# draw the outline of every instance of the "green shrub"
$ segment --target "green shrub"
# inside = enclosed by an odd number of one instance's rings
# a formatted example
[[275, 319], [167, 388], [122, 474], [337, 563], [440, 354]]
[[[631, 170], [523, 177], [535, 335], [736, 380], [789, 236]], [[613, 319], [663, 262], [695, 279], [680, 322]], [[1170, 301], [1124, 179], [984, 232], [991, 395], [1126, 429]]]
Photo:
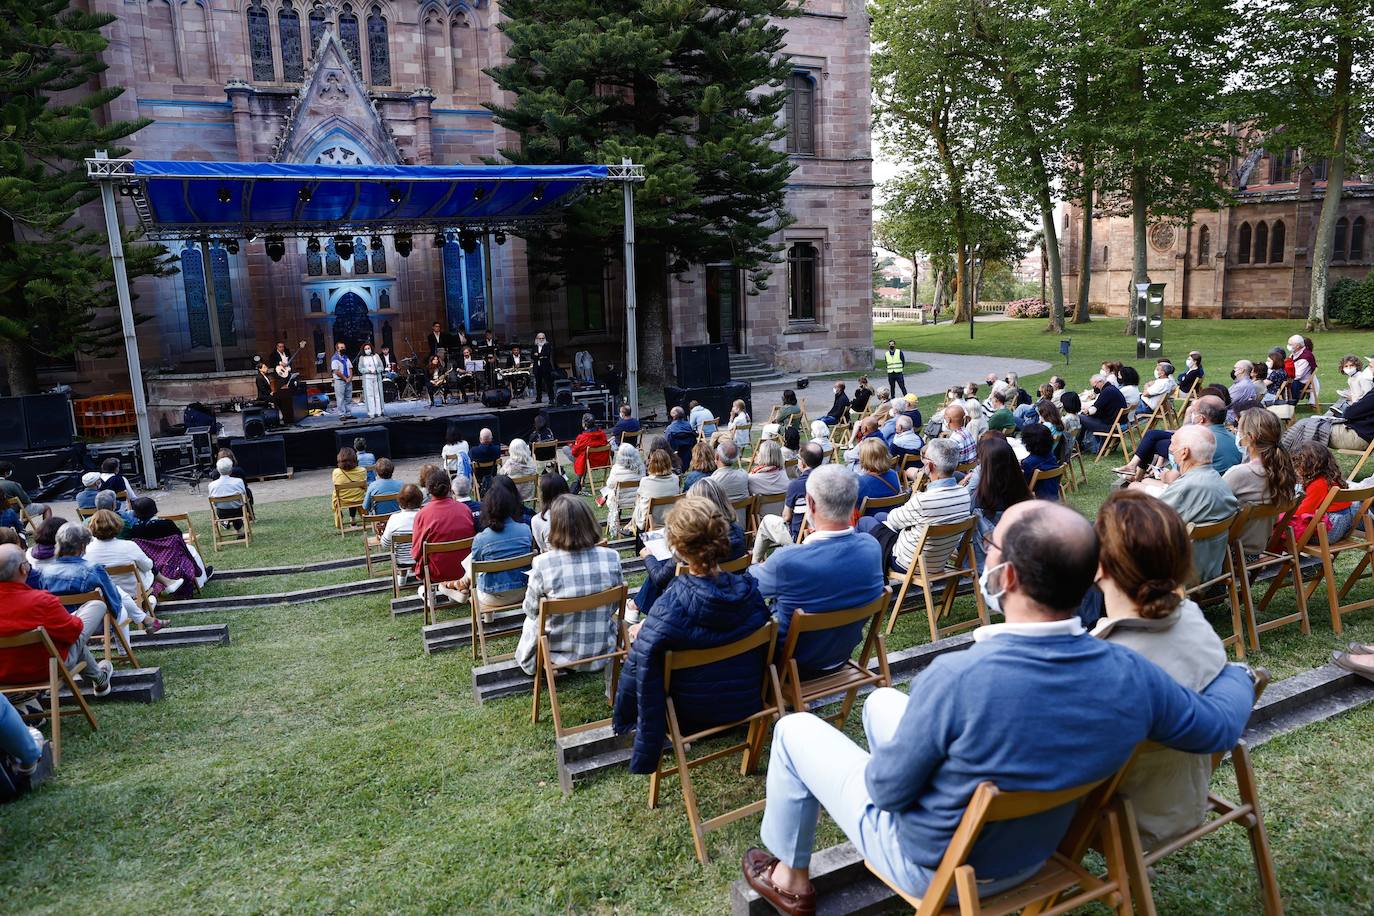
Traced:
[[1363, 280], [1359, 281], [1348, 278], [1343, 279], [1334, 284], [1328, 292], [1328, 313], [1332, 319], [1350, 327], [1363, 328], [1374, 328], [1374, 271]]

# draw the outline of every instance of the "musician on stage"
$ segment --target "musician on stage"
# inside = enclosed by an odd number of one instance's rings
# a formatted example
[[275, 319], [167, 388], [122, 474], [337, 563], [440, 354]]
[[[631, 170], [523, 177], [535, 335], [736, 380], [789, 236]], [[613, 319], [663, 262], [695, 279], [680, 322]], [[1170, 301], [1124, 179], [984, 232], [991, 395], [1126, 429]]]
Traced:
[[358, 368], [362, 381], [362, 389], [364, 404], [369, 419], [381, 417], [384, 415], [384, 399], [382, 387], [382, 358], [374, 353], [371, 341], [363, 345], [362, 354], [358, 361]]
[[443, 331], [442, 322], [434, 321], [431, 327], [431, 331], [426, 338], [429, 350], [429, 355], [432, 357], [436, 356], [440, 350], [446, 350], [450, 349], [450, 344], [449, 335]]
[[389, 347], [383, 346], [380, 350], [380, 358], [382, 362], [382, 376], [384, 380], [396, 382], [398, 377], [397, 365], [391, 355]]
[[513, 344], [511, 347], [508, 370], [524, 370], [528, 371], [531, 367], [529, 360], [521, 353], [521, 347], [517, 344]]
[[437, 406], [435, 402], [436, 393], [442, 394], [446, 404], [446, 371], [437, 354], [431, 356], [429, 362], [429, 377], [426, 382], [426, 387], [430, 401], [430, 407]]
[[553, 385], [554, 377], [554, 357], [553, 348], [543, 332], [538, 332], [536, 336], [532, 362], [536, 389], [536, 403], [541, 403], [546, 392], [552, 404], [554, 397]]
[[278, 341], [272, 359], [272, 367], [278, 379], [278, 388], [293, 388], [299, 383], [299, 373], [292, 367], [292, 361], [306, 345], [305, 341], [299, 341], [297, 353], [288, 353], [285, 343]]
[[257, 366], [258, 371], [255, 376], [256, 398], [259, 402], [276, 405], [274, 397], [277, 387], [271, 370], [267, 362], [259, 362]]

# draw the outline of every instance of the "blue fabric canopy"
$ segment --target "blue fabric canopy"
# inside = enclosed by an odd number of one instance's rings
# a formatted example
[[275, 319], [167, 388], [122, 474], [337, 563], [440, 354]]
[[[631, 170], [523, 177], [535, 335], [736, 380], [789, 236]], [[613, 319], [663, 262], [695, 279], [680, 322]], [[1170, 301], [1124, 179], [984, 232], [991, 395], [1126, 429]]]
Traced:
[[611, 167], [600, 165], [544, 166], [347, 166], [228, 162], [132, 160], [132, 169], [119, 177], [128, 185], [147, 233], [153, 238], [177, 238], [192, 235], [266, 235], [301, 236], [353, 231], [422, 232], [448, 228], [516, 228], [522, 223], [550, 221], [591, 183], [611, 179]]

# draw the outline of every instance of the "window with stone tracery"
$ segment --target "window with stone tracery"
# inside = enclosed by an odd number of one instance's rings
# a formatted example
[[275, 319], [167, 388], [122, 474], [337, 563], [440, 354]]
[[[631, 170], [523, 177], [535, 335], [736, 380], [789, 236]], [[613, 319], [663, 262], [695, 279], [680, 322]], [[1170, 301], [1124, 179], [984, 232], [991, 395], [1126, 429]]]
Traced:
[[311, 9], [309, 16], [310, 42], [310, 56], [313, 61], [321, 40], [326, 32], [328, 25], [326, 11], [321, 7], [317, 6]]
[[387, 24], [379, 7], [374, 6], [368, 16], [367, 23], [367, 35], [369, 59], [369, 76], [371, 84], [377, 86], [391, 85], [391, 74]]
[[338, 31], [339, 39], [356, 71], [361, 74], [362, 70], [361, 38], [359, 22], [357, 17], [350, 6], [345, 5], [338, 18]]
[[266, 9], [260, 2], [255, 2], [247, 8], [247, 20], [252, 77], [254, 81], [271, 82], [275, 80], [275, 74], [272, 50], [270, 19]]
[[288, 2], [278, 11], [278, 27], [283, 69], [283, 80], [289, 82], [299, 82], [303, 80], [304, 67], [301, 38], [301, 28], [299, 15]]
[[335, 146], [326, 149], [316, 156], [315, 163], [327, 165], [359, 165], [363, 164], [360, 156], [356, 151], [345, 146]]

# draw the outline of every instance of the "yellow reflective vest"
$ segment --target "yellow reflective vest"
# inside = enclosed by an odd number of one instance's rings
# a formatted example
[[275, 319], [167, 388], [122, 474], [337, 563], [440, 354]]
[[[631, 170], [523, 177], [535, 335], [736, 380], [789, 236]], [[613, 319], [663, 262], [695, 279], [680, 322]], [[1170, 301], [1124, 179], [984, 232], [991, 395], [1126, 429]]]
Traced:
[[902, 351], [899, 349], [895, 351], [885, 351], [886, 369], [887, 373], [902, 373], [904, 370], [904, 359]]

